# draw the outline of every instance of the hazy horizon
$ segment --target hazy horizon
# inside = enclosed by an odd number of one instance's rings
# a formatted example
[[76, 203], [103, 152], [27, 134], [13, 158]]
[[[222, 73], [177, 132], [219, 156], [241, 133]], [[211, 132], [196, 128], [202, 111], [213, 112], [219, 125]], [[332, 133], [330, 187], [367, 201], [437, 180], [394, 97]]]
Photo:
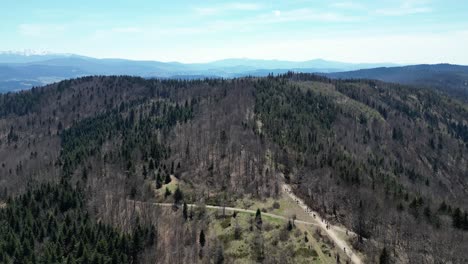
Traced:
[[295, 0], [286, 2], [208, 1], [199, 2], [177, 1], [158, 3], [151, 1], [92, 1], [68, 2], [48, 0], [37, 2], [17, 2], [3, 3], [2, 21], [2, 40], [0, 50], [46, 50], [59, 53], [72, 53], [99, 58], [122, 58], [136, 60], [176, 61], [184, 63], [205, 62], [229, 58], [275, 59], [293, 61], [301, 61], [319, 58], [329, 60], [356, 63], [373, 63], [388, 62], [402, 64], [439, 63], [468, 64], [468, 55], [464, 50], [468, 43], [468, 7], [459, 1], [425, 0], [373, 1], [351, 1], [333, 0], [321, 1]]
[[459, 64], [441, 61], [440, 62], [426, 63], [421, 62], [407, 63], [403, 63], [392, 61], [378, 61], [374, 62], [360, 61], [348, 61], [336, 60], [324, 58], [305, 58], [302, 60], [293, 60], [272, 58], [270, 59], [250, 57], [230, 57], [204, 61], [198, 61], [188, 62], [172, 60], [143, 59], [139, 59], [120, 57], [97, 57], [83, 54], [73, 53], [63, 53], [50, 51], [40, 50], [33, 50], [0, 50], [0, 54], [13, 54], [27, 56], [39, 56], [52, 55], [75, 56], [106, 60], [107, 59], [119, 59], [133, 61], [153, 61], [167, 63], [195, 64], [199, 64], [212, 63], [221, 61], [232, 60], [241, 60], [264, 61], [275, 61], [294, 62], [321, 61], [341, 63], [350, 64], [380, 64], [391, 65], [396, 67], [401, 66], [417, 65], [426, 64], [451, 64], [464, 66], [468, 66], [468, 63], [464, 64]]
[[107, 59], [120, 59], [132, 61], [155, 61], [167, 63], [199, 64], [216, 62], [230, 60], [241, 60], [264, 61], [276, 61], [295, 62], [318, 61], [322, 61], [342, 63], [357, 64], [390, 64], [399, 65], [410, 65], [391, 61], [374, 62], [358, 61], [359, 62], [351, 61], [340, 61], [331, 59], [316, 57], [318, 58], [305, 58], [302, 60], [297, 60], [279, 59], [273, 58], [269, 59], [250, 57], [229, 57], [212, 60], [204, 61], [184, 62], [182, 61], [170, 60], [144, 59], [138, 59], [122, 57], [104, 57], [92, 56], [84, 54], [72, 53], [64, 53], [45, 50], [34, 50], [31, 49], [27, 50], [0, 50], [0, 54], [6, 54], [26, 56], [43, 56], [52, 55], [75, 56], [106, 60]]

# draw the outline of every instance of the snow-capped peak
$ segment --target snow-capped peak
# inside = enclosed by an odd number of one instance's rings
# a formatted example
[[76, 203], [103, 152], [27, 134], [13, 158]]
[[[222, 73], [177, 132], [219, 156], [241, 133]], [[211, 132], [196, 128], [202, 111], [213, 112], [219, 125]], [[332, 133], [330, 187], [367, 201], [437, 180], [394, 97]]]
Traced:
[[0, 51], [0, 54], [6, 55], [10, 55], [29, 56], [36, 56], [55, 55], [70, 56], [73, 54], [64, 54], [54, 53], [49, 51], [41, 50], [25, 49], [23, 50], [16, 50]]

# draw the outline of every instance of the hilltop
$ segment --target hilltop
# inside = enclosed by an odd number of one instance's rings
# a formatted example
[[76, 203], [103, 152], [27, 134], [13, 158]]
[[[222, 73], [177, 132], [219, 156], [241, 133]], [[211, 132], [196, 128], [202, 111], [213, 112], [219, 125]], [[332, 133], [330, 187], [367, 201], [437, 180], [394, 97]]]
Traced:
[[[145, 262], [203, 261], [220, 259], [282, 263], [304, 261], [330, 263], [344, 257], [343, 250], [334, 246], [324, 233], [259, 216], [243, 215], [236, 218], [231, 214], [185, 208], [184, 204], [228, 206], [281, 214], [294, 220], [294, 215], [285, 215], [284, 209], [295, 208], [286, 201], [281, 186], [285, 184], [315, 212], [332, 225], [340, 225], [356, 234], [347, 238], [355, 251], [363, 255], [366, 263], [376, 263], [382, 256], [400, 264], [422, 259], [443, 262], [463, 263], [468, 257], [463, 249], [468, 227], [468, 164], [468, 106], [464, 102], [431, 90], [370, 80], [335, 80], [315, 75], [287, 73], [283, 75], [253, 78], [191, 80], [149, 79], [126, 76], [91, 76], [68, 80], [22, 92], [0, 95], [0, 181], [1, 221], [12, 224], [1, 231], [13, 238], [0, 245], [18, 245], [23, 251], [4, 250], [3, 258], [23, 257], [29, 259], [32, 253], [24, 251], [32, 246], [20, 239], [27, 235], [15, 228], [15, 222], [35, 226], [23, 216], [37, 214], [40, 220], [48, 215], [37, 212], [36, 208], [46, 208], [54, 227], [68, 222], [78, 227], [86, 224], [97, 240], [83, 240], [84, 253], [64, 239], [71, 230], [53, 228], [29, 234], [40, 245], [49, 249], [44, 258], [58, 257], [57, 248], [67, 248], [79, 260], [85, 257], [109, 258], [99, 245], [100, 234], [109, 234], [114, 244], [133, 240], [115, 259], [139, 259]], [[174, 212], [150, 205], [155, 203], [175, 203]]]

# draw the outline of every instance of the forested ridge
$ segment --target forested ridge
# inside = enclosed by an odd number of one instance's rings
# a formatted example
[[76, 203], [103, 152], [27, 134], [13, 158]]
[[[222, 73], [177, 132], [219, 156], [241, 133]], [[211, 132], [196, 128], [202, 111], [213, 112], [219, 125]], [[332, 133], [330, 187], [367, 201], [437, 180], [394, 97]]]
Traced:
[[[463, 104], [422, 90], [372, 81], [329, 81], [320, 84], [296, 82], [282, 85], [280, 90], [276, 85], [281, 79], [272, 77], [259, 82], [256, 96], [258, 117], [262, 122], [265, 133], [292, 155], [283, 161], [287, 178], [297, 187], [297, 192], [318, 210], [339, 221], [347, 221], [359, 235], [355, 246], [370, 251], [369, 245], [363, 247], [363, 239], [380, 238], [387, 249], [391, 247], [395, 252], [400, 249], [410, 250], [409, 260], [417, 258], [418, 247], [426, 251], [428, 247], [443, 251], [439, 243], [466, 230], [468, 215], [465, 208], [467, 191], [466, 134], [467, 110]], [[315, 102], [309, 102], [308, 107], [303, 107], [303, 101], [311, 97], [312, 92]], [[454, 256], [455, 262], [464, 263], [466, 256]], [[316, 117], [309, 107], [315, 107], [322, 116]], [[295, 76], [300, 80], [309, 81], [311, 76]], [[381, 227], [397, 225], [397, 229]], [[443, 190], [453, 193], [451, 198]], [[447, 179], [457, 184], [451, 186]], [[427, 241], [423, 237], [431, 237]]]
[[29, 190], [24, 194], [8, 201], [6, 208], [0, 210], [0, 263], [137, 263], [138, 255], [146, 245], [155, 243], [155, 231], [153, 227], [144, 228], [138, 225], [130, 234], [123, 234], [111, 226], [96, 222], [86, 210], [83, 193], [67, 184], [53, 185], [47, 184]]
[[[154, 162], [159, 163], [166, 155], [164, 154], [167, 150], [154, 138], [153, 131], [162, 130], [166, 130], [175, 125], [178, 121], [185, 122], [192, 117], [193, 104], [189, 105], [187, 101], [182, 107], [177, 104], [175, 106], [159, 101], [151, 103], [149, 112], [145, 113], [141, 107], [137, 117], [135, 109], [129, 108], [125, 103], [121, 103], [118, 109], [114, 109], [98, 115], [94, 117], [87, 118], [60, 133], [62, 143], [61, 160], [65, 174], [70, 174], [74, 168], [89, 156], [91, 156], [100, 151], [103, 143], [108, 139], [120, 136], [122, 139], [120, 152], [125, 160], [124, 164], [132, 163], [132, 153], [134, 148], [138, 148], [145, 158], [150, 157]], [[124, 111], [130, 109], [129, 114]]]
[[[292, 185], [294, 192], [330, 221], [343, 224], [358, 234], [352, 246], [364, 254], [369, 263], [379, 262], [384, 255], [384, 263], [465, 263], [468, 257], [462, 249], [468, 238], [468, 105], [455, 99], [428, 90], [370, 80], [333, 80], [309, 74], [288, 74], [263, 78], [215, 79], [185, 81], [169, 80], [153, 80], [124, 76], [95, 76], [69, 80], [30, 91], [0, 95], [0, 203], [6, 205], [0, 211], [0, 220], [8, 224], [1, 231], [5, 236], [0, 245], [4, 263], [20, 260], [43, 263], [90, 260], [105, 263], [143, 263], [154, 262], [173, 263], [229, 261], [242, 258], [268, 263], [295, 263], [303, 255], [264, 256], [262, 248], [272, 246], [288, 252], [284, 231], [279, 232], [279, 239], [270, 238], [269, 228], [254, 232], [252, 253], [232, 253], [232, 246], [242, 238], [218, 236], [212, 224], [223, 219], [186, 209], [168, 212], [147, 203], [170, 202], [182, 209], [184, 203], [235, 205], [241, 200], [281, 200], [280, 184], [283, 180]], [[54, 223], [52, 230], [34, 221], [42, 219], [48, 223], [52, 217]], [[201, 244], [201, 233], [206, 234], [206, 246]], [[75, 225], [74, 241], [67, 241]], [[128, 243], [125, 250], [117, 250], [122, 244]], [[18, 243], [22, 249], [11, 250]], [[131, 245], [136, 238], [139, 246]], [[307, 253], [305, 259], [316, 255]]]

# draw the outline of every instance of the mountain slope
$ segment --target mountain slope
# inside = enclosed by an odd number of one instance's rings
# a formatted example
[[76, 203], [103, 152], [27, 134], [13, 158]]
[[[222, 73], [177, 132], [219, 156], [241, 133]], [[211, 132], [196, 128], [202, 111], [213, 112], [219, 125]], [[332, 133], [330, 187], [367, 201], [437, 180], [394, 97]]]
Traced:
[[464, 66], [445, 64], [438, 64], [434, 65], [419, 65], [399, 67], [367, 69], [364, 69], [355, 71], [334, 73], [325, 74], [325, 75], [333, 78], [348, 79], [374, 79], [384, 81], [433, 88], [437, 90], [445, 92], [456, 97], [461, 97], [468, 101], [468, 66]]
[[[346, 236], [356, 250], [366, 255], [365, 263], [376, 263], [383, 251], [388, 253], [393, 263], [407, 263], [421, 260], [439, 262], [463, 263], [468, 257], [463, 249], [468, 227], [468, 106], [464, 103], [433, 91], [368, 80], [334, 80], [314, 75], [289, 73], [278, 77], [198, 80], [154, 80], [123, 76], [97, 76], [74, 79], [27, 91], [0, 96], [0, 186], [0, 200], [26, 192], [29, 186], [45, 182], [64, 182], [83, 191], [87, 208], [93, 218], [123, 230], [131, 230], [139, 222], [156, 226], [158, 246], [142, 252], [141, 256], [153, 262], [201, 261], [221, 255], [228, 261], [241, 260], [285, 263], [315, 256], [302, 242], [307, 234], [295, 231], [293, 225], [268, 225], [257, 218], [241, 218], [242, 239], [235, 239], [236, 221], [219, 212], [210, 217], [194, 210], [190, 219], [189, 208], [167, 212], [143, 202], [174, 202], [183, 208], [183, 203], [229, 206], [271, 203], [264, 210], [285, 210], [281, 196], [282, 180], [293, 186], [293, 192], [329, 222], [340, 223], [353, 230], [358, 236]], [[199, 233], [207, 232], [207, 247], [200, 253]], [[323, 233], [309, 230], [313, 237], [322, 241]], [[342, 250], [329, 246], [334, 259]], [[251, 251], [239, 250], [239, 244], [248, 247]]]

